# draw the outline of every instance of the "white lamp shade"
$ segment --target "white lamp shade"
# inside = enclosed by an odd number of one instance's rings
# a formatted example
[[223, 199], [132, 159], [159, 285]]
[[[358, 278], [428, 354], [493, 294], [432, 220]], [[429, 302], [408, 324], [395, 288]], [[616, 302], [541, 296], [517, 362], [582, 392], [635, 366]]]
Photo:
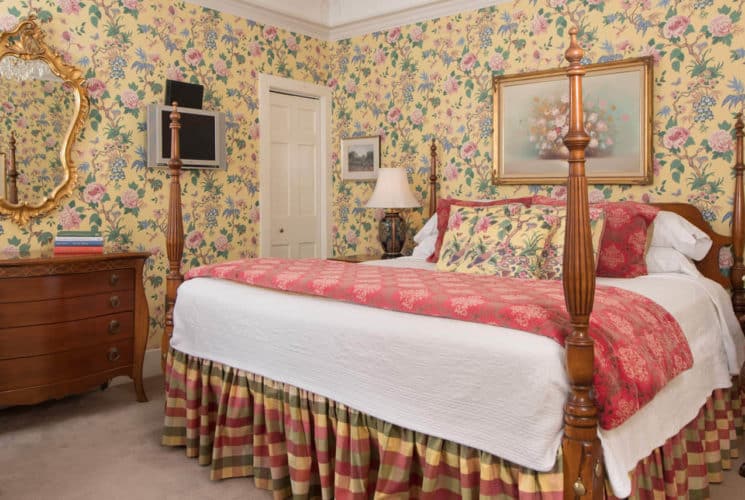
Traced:
[[380, 168], [373, 194], [365, 206], [371, 208], [407, 208], [420, 207], [420, 203], [413, 194], [410, 187], [406, 171], [404, 168]]

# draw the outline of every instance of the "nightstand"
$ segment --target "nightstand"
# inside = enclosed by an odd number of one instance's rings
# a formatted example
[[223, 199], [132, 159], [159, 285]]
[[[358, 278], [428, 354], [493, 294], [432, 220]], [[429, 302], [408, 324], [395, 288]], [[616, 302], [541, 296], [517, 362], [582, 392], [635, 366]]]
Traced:
[[328, 260], [340, 261], [344, 262], [355, 263], [359, 263], [374, 260], [379, 260], [383, 257], [379, 254], [375, 255], [357, 255], [339, 256], [329, 257]]

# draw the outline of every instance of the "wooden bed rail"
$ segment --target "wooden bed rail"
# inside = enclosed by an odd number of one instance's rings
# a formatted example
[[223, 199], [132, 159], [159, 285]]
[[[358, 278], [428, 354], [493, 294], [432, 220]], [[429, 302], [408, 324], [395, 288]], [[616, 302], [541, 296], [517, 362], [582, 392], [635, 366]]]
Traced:
[[177, 103], [173, 102], [173, 109], [170, 114], [171, 144], [171, 154], [168, 164], [170, 175], [169, 205], [166, 235], [166, 245], [169, 264], [169, 272], [167, 276], [166, 305], [166, 314], [165, 329], [161, 343], [161, 365], [164, 372], [166, 358], [173, 330], [173, 313], [179, 285], [184, 281], [181, 272], [181, 265], [184, 243], [183, 221], [182, 217], [180, 176], [182, 167], [182, 162], [180, 158], [180, 150], [179, 131], [181, 127], [180, 120], [180, 114], [177, 109]]
[[735, 189], [733, 197], [732, 240], [732, 249], [734, 261], [730, 276], [732, 287], [732, 300], [734, 309], [741, 326], [745, 325], [745, 287], [743, 283], [743, 277], [745, 277], [745, 266], [743, 262], [743, 247], [745, 243], [745, 229], [743, 225], [745, 221], [745, 199], [743, 181], [743, 174], [745, 167], [743, 160], [743, 141], [745, 125], [743, 119], [742, 113], [739, 113], [735, 125], [736, 147], [736, 159], [734, 167], [735, 175]]
[[577, 29], [570, 29], [571, 43], [564, 56], [570, 64], [568, 70], [570, 102], [569, 130], [563, 141], [569, 151], [569, 173], [567, 183], [567, 211], [563, 263], [563, 285], [567, 310], [571, 317], [572, 331], [565, 341], [567, 374], [571, 385], [570, 395], [564, 409], [565, 428], [562, 443], [563, 457], [564, 499], [602, 498], [604, 481], [601, 446], [597, 433], [597, 409], [592, 396], [594, 365], [594, 341], [588, 336], [589, 317], [593, 306], [595, 286], [595, 274], [589, 215], [587, 180], [585, 173], [585, 149], [590, 140], [584, 129], [583, 112], [582, 77], [586, 73], [581, 64], [583, 52], [577, 41]]

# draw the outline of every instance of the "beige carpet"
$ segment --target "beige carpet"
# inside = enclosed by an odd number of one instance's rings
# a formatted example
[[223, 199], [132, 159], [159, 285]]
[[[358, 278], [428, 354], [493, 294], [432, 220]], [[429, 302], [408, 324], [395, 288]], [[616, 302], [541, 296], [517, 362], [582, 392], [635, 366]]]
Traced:
[[[237, 479], [215, 482], [209, 480], [209, 470], [186, 458], [182, 448], [162, 448], [159, 443], [163, 409], [162, 378], [146, 379], [146, 388], [150, 401], [144, 404], [135, 403], [132, 385], [128, 384], [30, 407], [19, 407], [0, 410], [0, 496], [3, 500], [48, 499], [62, 500], [73, 499], [222, 499], [270, 499], [271, 493], [255, 489], [250, 479]], [[724, 484], [713, 487], [712, 492], [716, 500], [745, 500], [745, 480], [732, 471], [728, 472]]]

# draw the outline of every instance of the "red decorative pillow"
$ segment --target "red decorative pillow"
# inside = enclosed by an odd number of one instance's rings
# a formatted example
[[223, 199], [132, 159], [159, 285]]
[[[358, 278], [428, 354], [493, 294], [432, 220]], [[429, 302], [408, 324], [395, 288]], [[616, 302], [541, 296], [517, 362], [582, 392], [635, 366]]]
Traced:
[[532, 198], [530, 197], [524, 197], [522, 198], [515, 198], [498, 200], [482, 201], [462, 200], [450, 198], [439, 198], [437, 205], [437, 230], [438, 234], [435, 246], [434, 253], [427, 258], [428, 262], [436, 262], [438, 261], [450, 215], [450, 206], [455, 205], [470, 207], [481, 206], [494, 206], [512, 203], [521, 203], [529, 208]]
[[[646, 204], [628, 201], [624, 202], [604, 202], [592, 205], [603, 207], [605, 214], [605, 228], [601, 242], [596, 274], [600, 277], [631, 278], [647, 274], [645, 255], [647, 247], [648, 229], [659, 211], [656, 207]], [[533, 197], [532, 201], [533, 205], [564, 205], [565, 201], [538, 195]]]

